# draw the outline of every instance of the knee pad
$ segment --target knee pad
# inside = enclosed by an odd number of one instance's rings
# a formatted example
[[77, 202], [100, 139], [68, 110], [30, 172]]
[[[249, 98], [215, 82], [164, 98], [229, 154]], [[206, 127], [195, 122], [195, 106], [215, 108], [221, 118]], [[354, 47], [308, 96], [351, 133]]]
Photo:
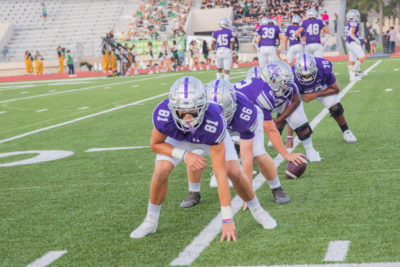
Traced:
[[344, 112], [344, 110], [342, 105], [340, 102], [334, 105], [330, 108], [329, 107], [330, 116], [334, 118], [335, 118], [343, 114]]
[[[308, 139], [311, 135], [313, 131], [312, 130], [308, 122], [307, 122], [295, 129], [294, 130], [296, 133], [299, 139], [300, 140], [302, 141]], [[309, 129], [309, 132], [306, 134], [299, 134], [302, 132], [307, 129]]]

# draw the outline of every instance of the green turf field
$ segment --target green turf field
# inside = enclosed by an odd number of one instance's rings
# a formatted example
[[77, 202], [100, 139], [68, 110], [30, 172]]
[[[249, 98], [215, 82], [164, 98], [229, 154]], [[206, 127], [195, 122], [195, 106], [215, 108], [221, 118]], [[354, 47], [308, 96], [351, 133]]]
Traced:
[[[216, 189], [208, 187], [210, 168], [204, 172], [201, 203], [190, 209], [182, 209], [178, 206], [187, 193], [186, 171], [182, 164], [175, 169], [170, 178], [167, 198], [163, 205], [157, 233], [140, 240], [131, 240], [128, 235], [144, 220], [147, 208], [149, 186], [155, 157], [148, 147], [152, 126], [151, 117], [153, 108], [166, 97], [172, 82], [184, 75], [193, 75], [205, 82], [215, 79], [215, 71], [204, 71], [140, 76], [129, 78], [76, 79], [0, 84], [0, 189], [0, 266], [26, 266], [51, 251], [67, 251], [50, 266], [169, 266], [214, 218], [221, 211]], [[233, 243], [219, 243], [219, 235], [193, 259], [192, 266], [205, 266], [309, 264], [333, 263], [324, 261], [330, 241], [345, 240], [350, 243], [343, 263], [400, 262], [400, 157], [398, 135], [400, 131], [400, 61], [396, 59], [369, 60], [361, 67], [365, 70], [373, 65], [368, 75], [354, 85], [342, 100], [348, 124], [360, 142], [353, 144], [346, 144], [339, 128], [329, 114], [314, 128], [313, 143], [323, 158], [322, 162], [309, 164], [305, 174], [299, 180], [286, 180], [284, 172], [286, 164], [282, 163], [278, 170], [282, 185], [292, 201], [285, 205], [275, 204], [268, 185], [264, 183], [256, 192], [261, 203], [278, 222], [278, 228], [266, 231], [254, 221], [249, 211], [240, 211], [234, 216], [239, 239]], [[41, 150], [71, 151], [73, 155], [61, 159], [34, 164], [5, 166], [10, 163], [31, 158], [38, 154], [14, 154], [10, 152]], [[336, 62], [334, 71], [342, 90], [349, 83], [346, 62]], [[310, 122], [323, 109], [318, 101], [304, 104]], [[244, 78], [247, 68], [234, 69], [230, 81], [237, 81]], [[95, 148], [110, 148], [127, 147], [132, 149], [91, 152], [86, 151]], [[274, 158], [277, 153], [271, 148], [267, 149]], [[294, 151], [305, 152], [300, 144]], [[11, 153], [7, 158], [1, 153]]]

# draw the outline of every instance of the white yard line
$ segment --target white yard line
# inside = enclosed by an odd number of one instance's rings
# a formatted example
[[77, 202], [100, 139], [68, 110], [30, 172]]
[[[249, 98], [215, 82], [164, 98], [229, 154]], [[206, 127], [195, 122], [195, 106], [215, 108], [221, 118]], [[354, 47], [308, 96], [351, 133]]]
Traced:
[[86, 150], [85, 152], [95, 152], [110, 151], [125, 150], [140, 149], [145, 148], [149, 148], [149, 146], [135, 146], [133, 147], [120, 147], [104, 148], [94, 148]]
[[385, 89], [386, 92], [391, 92], [393, 90], [390, 88]]
[[34, 111], [38, 113], [43, 112], [49, 110], [47, 109], [40, 109], [38, 110]]
[[85, 91], [91, 89], [110, 86], [132, 83], [148, 80], [161, 79], [161, 78], [170, 77], [178, 75], [182, 75], [179, 73], [172, 73], [174, 74], [165, 75], [157, 77], [147, 78], [142, 79], [138, 80], [132, 80], [115, 83], [104, 84], [76, 89], [62, 91], [37, 95], [18, 98], [4, 100], [0, 101], [0, 104], [23, 100], [36, 98], [48, 96], [63, 94], [71, 93], [81, 91]]
[[[343, 263], [323, 264], [313, 264], [293, 265], [266, 265], [248, 266], [251, 267], [400, 267], [400, 262], [378, 262], [374, 263]], [[244, 267], [246, 266], [242, 266], [240, 267]]]
[[19, 135], [12, 137], [6, 139], [0, 140], [0, 144], [18, 139], [31, 135], [41, 132], [49, 130], [55, 128], [70, 124], [90, 118], [104, 114], [117, 110], [128, 107], [143, 103], [163, 96], [168, 95], [168, 91], [167, 93], [163, 93], [158, 95], [134, 102], [116, 107], [106, 110], [92, 114], [81, 117], [65, 122], [50, 126], [32, 131]]
[[[212, 241], [219, 233], [221, 228], [221, 222], [220, 218], [221, 214], [219, 213], [200, 233], [169, 265], [175, 266], [180, 265], [190, 265], [201, 253]], [[328, 110], [325, 107], [311, 122], [310, 124], [312, 128], [315, 128], [322, 119], [328, 114]], [[254, 192], [266, 181], [260, 172], [253, 181], [253, 186]], [[232, 201], [232, 205], [233, 213], [236, 214], [241, 207], [242, 201], [239, 196], [235, 196]], [[356, 81], [352, 81], [340, 92], [339, 96], [340, 100], [356, 83]], [[274, 160], [277, 168], [284, 160], [282, 156], [279, 153]], [[380, 60], [367, 69], [364, 73], [367, 73], [378, 65], [382, 61]], [[293, 149], [289, 150], [292, 151], [300, 142], [297, 136], [294, 141]]]
[[344, 261], [346, 258], [350, 243], [350, 241], [346, 240], [344, 241], [330, 241], [328, 247], [327, 251], [323, 260], [324, 261]]
[[61, 251], [50, 251], [43, 256], [27, 266], [28, 267], [44, 267], [49, 265], [53, 262], [59, 258], [63, 255], [67, 253], [66, 249]]

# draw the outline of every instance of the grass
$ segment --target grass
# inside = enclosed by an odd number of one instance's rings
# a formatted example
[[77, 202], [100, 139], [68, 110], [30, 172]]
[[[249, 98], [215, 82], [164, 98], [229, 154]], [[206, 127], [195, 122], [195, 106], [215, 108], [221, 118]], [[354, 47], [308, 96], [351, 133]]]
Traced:
[[[210, 176], [204, 175], [202, 183], [202, 199], [199, 205], [191, 209], [180, 209], [179, 204], [187, 192], [186, 173], [183, 165], [178, 166], [169, 179], [169, 192], [163, 205], [157, 233], [140, 240], [130, 240], [129, 233], [140, 224], [146, 213], [149, 187], [155, 156], [148, 148], [116, 151], [84, 152], [89, 148], [103, 147], [148, 146], [152, 126], [151, 115], [154, 108], [165, 96], [77, 122], [0, 144], [0, 153], [33, 150], [71, 150], [75, 155], [63, 159], [36, 164], [0, 168], [0, 266], [19, 266], [29, 264], [49, 251], [67, 249], [66, 253], [51, 266], [167, 266], [219, 212], [219, 203], [215, 188], [208, 188]], [[314, 146], [325, 160], [310, 164], [302, 178], [297, 180], [285, 180], [283, 163], [278, 170], [282, 184], [292, 201], [286, 205], [275, 205], [269, 187], [265, 184], [256, 192], [262, 204], [278, 222], [278, 228], [264, 231], [252, 218], [249, 212], [238, 212], [235, 218], [239, 239], [234, 243], [220, 243], [218, 237], [193, 261], [193, 266], [298, 264], [322, 263], [329, 241], [336, 240], [351, 240], [345, 263], [378, 262], [400, 262], [400, 229], [399, 164], [400, 154], [396, 139], [400, 123], [398, 112], [400, 75], [393, 69], [398, 67], [398, 61], [384, 59], [370, 74], [355, 85], [342, 101], [349, 126], [360, 141], [355, 144], [346, 144], [334, 120], [327, 116], [314, 130], [313, 138]], [[59, 123], [165, 93], [178, 76], [161, 75], [91, 80], [84, 84], [48, 85], [55, 82], [35, 83], [33, 87], [1, 91], [0, 101], [43, 94], [51, 90], [71, 92], [60, 94], [0, 103], [0, 111], [8, 111], [0, 116], [0, 140]], [[341, 88], [348, 84], [347, 66], [339, 61], [333, 65]], [[319, 102], [305, 103], [306, 116], [311, 120], [323, 108]], [[207, 82], [215, 78], [213, 71], [187, 73]], [[0, 164], [28, 158], [32, 155], [20, 155], [0, 159]], [[237, 69], [231, 76], [235, 82], [243, 77], [246, 69]], [[368, 61], [363, 66], [364, 70], [376, 61]], [[273, 149], [268, 148], [272, 156], [277, 155]], [[295, 151], [303, 152], [301, 144]], [[385, 92], [385, 88], [393, 88], [392, 92]], [[92, 89], [71, 91], [88, 87]], [[45, 112], [34, 112], [46, 108]]]

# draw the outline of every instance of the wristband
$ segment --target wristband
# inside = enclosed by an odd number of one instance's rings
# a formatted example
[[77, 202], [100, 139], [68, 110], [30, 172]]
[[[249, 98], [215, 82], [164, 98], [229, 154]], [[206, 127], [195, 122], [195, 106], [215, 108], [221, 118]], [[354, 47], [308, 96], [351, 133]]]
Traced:
[[173, 157], [180, 160], [184, 160], [184, 159], [186, 155], [187, 151], [184, 150], [179, 148], [173, 148], [172, 153], [172, 157]]
[[232, 219], [224, 219], [223, 218], [222, 223], [230, 223], [235, 221]]
[[293, 139], [293, 136], [287, 136], [287, 139]]
[[232, 209], [231, 206], [221, 206], [221, 214], [222, 220], [223, 222], [227, 220], [231, 220], [233, 221]]

